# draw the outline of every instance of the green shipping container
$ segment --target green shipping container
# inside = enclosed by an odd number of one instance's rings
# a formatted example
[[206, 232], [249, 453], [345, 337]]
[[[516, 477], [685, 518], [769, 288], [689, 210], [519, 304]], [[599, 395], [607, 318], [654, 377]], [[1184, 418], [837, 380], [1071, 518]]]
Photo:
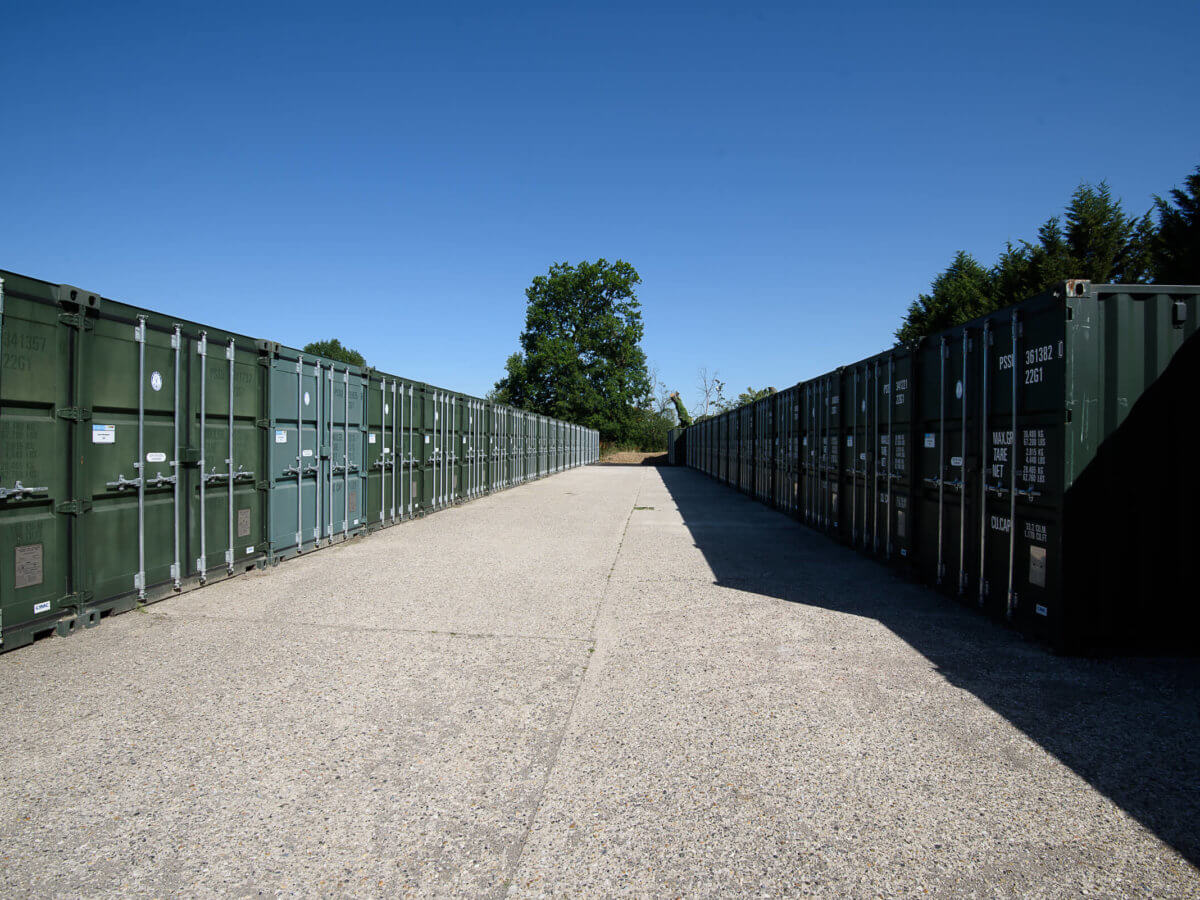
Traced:
[[262, 461], [259, 429], [267, 401], [266, 380], [255, 340], [102, 298], [99, 294], [4, 272], [3, 359], [0, 369], [0, 452], [4, 472], [0, 484], [0, 556], [4, 646], [8, 650], [51, 628], [61, 632], [199, 583], [245, 572], [266, 554], [265, 504], [256, 482]]
[[[100, 297], [98, 293], [0, 271], [0, 652], [50, 633], [67, 633], [117, 612], [467, 499], [565, 465], [566, 425], [524, 412]], [[592, 448], [596, 432], [585, 432]]]
[[[926, 338], [915, 348], [898, 347], [798, 385], [799, 447], [794, 449], [783, 396], [775, 409], [774, 436], [780, 449], [799, 460], [773, 466], [778, 474], [794, 465], [800, 480], [799, 515], [806, 523], [875, 556], [892, 561], [944, 591], [1065, 649], [1140, 647], [1194, 651], [1200, 635], [1200, 609], [1195, 601], [1197, 528], [1194, 513], [1200, 498], [1200, 477], [1190, 459], [1200, 439], [1200, 418], [1193, 413], [1200, 377], [1200, 286], [1107, 285], [1070, 280], [1056, 290]], [[689, 463], [748, 491], [767, 460], [745, 437], [761, 420], [761, 409], [749, 405], [700, 424], [689, 437]], [[788, 510], [787, 492], [773, 501]]]

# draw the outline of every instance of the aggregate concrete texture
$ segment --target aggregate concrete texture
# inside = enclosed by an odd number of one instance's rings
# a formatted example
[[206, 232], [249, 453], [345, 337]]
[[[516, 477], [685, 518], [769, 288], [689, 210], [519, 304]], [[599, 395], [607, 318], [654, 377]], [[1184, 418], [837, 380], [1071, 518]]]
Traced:
[[1200, 896], [1200, 668], [1191, 661], [1062, 659], [690, 470], [611, 466], [577, 469], [124, 615], [86, 632], [0, 655], [0, 890], [6, 896], [799, 896]]

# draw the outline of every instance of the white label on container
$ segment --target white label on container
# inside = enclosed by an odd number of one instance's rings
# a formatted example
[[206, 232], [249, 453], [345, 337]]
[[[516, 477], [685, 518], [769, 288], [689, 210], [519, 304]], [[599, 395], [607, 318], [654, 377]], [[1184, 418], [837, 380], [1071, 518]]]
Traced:
[[313, 456], [313, 449], [303, 449], [301, 455], [304, 457], [309, 457]]
[[1035, 611], [1037, 615], [1042, 616], [1048, 616], [1048, 609], [1043, 605], [1039, 604], [1035, 606]]
[[286, 444], [288, 440], [287, 430], [283, 429], [277, 429], [275, 432], [275, 443], [280, 444]]
[[368, 434], [368, 444], [376, 444], [376, 434]]
[[48, 601], [34, 604], [34, 615], [50, 611], [51, 603]]
[[936, 435], [933, 433], [926, 433], [924, 436], [924, 447], [929, 448], [934, 448], [936, 445]]
[[303, 394], [303, 402], [305, 406], [310, 406], [310, 394], [306, 390]]
[[253, 545], [252, 545], [245, 548], [245, 553], [249, 555], [249, 554], [253, 554], [255, 549]]
[[150, 382], [152, 389], [156, 392], [160, 391], [163, 385], [163, 381], [161, 373], [157, 371], [153, 371], [151, 375]]
[[960, 380], [956, 381], [955, 392], [956, 399], [962, 399], [963, 395], [963, 382]]
[[1046, 548], [1040, 547], [1030, 547], [1030, 562], [1029, 579], [1031, 584], [1040, 587], [1045, 587], [1046, 583], [1046, 563], [1047, 553]]
[[162, 452], [152, 452], [147, 454], [146, 461], [152, 463], [161, 463], [166, 461], [166, 454]]
[[424, 439], [424, 443], [428, 444], [430, 441], [430, 436], [425, 434]]
[[385, 403], [384, 406], [384, 413], [385, 415], [389, 413], [390, 412], [390, 408], [389, 404]]
[[961, 467], [963, 464], [963, 458], [960, 456], [952, 456], [951, 459], [951, 466], [956, 467]]
[[95, 444], [115, 444], [115, 425], [92, 425], [92, 442]]

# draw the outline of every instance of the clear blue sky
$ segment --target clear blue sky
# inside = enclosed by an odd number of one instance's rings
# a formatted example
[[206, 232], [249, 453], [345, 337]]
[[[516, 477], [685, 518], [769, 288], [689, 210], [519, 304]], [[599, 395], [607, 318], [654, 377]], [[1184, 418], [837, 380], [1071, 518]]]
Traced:
[[1105, 179], [1138, 212], [1200, 164], [1200, 3], [972, 4], [630, 3], [14, 4], [3, 16], [0, 266], [293, 345], [337, 335], [382, 369], [474, 393], [487, 391], [518, 342], [527, 283], [555, 260], [626, 258], [642, 273], [646, 352], [666, 382], [694, 400], [697, 367], [717, 368], [731, 388], [784, 386], [886, 347], [907, 303], [960, 247], [990, 262], [1006, 240], [1030, 236], [1082, 180]]

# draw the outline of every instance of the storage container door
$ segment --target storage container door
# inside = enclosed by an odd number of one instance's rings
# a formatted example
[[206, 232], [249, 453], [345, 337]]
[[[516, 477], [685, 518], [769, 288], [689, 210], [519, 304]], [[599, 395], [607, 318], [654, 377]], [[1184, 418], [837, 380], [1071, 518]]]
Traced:
[[79, 599], [69, 537], [73, 506], [71, 462], [75, 457], [72, 430], [85, 440], [90, 437], [90, 424], [80, 412], [72, 394], [72, 360], [77, 358], [77, 340], [84, 322], [77, 312], [66, 312], [55, 303], [53, 286], [0, 272], [0, 311], [0, 571], [0, 650], [26, 644], [38, 632], [77, 612]]
[[[92, 414], [92, 440], [79, 449], [84, 475], [83, 493], [93, 498], [93, 510], [81, 520], [81, 542], [94, 603], [110, 609], [126, 607], [174, 589], [189, 558], [183, 535], [191, 539], [187, 498], [176, 488], [175, 448], [185, 425], [181, 405], [188, 401], [186, 390], [176, 390], [177, 376], [184, 378], [184, 356], [197, 342], [184, 339], [179, 331], [147, 326], [146, 318], [113, 318], [102, 308], [90, 336], [83, 382]], [[223, 485], [228, 473], [230, 376], [225, 344], [216, 351], [219, 362], [211, 408], [220, 415], [220, 434], [213, 434], [214, 468]], [[229, 567], [227, 522], [228, 494], [225, 490], [213, 500], [210, 511], [213, 520], [211, 566], [223, 571]], [[118, 598], [127, 601], [117, 607], [109, 602]], [[181, 534], [177, 554], [175, 536]]]
[[988, 320], [987, 371], [987, 407], [982, 411], [986, 484], [981, 487], [988, 497], [978, 526], [983, 536], [983, 564], [974, 583], [985, 607], [1035, 632], [1047, 633], [1054, 626], [1062, 591], [1061, 514], [1063, 480], [1061, 461], [1064, 457], [1064, 320], [1061, 305], [1022, 305]]
[[391, 476], [390, 466], [391, 434], [385, 423], [385, 419], [390, 420], [391, 398], [387, 395], [390, 381], [380, 376], [370, 376], [363, 379], [366, 432], [366, 441], [364, 449], [365, 465], [362, 477], [365, 485], [364, 499], [362, 513], [363, 520], [369, 528], [381, 527], [390, 522], [388, 511], [388, 493]]
[[269, 418], [273, 425], [265, 434], [269, 489], [269, 541], [272, 555], [286, 555], [298, 549], [312, 549], [320, 538], [319, 524], [324, 517], [318, 493], [323, 484], [318, 436], [324, 432], [317, 418], [325, 412], [321, 394], [324, 384], [317, 367], [295, 359], [273, 358], [269, 373]]

